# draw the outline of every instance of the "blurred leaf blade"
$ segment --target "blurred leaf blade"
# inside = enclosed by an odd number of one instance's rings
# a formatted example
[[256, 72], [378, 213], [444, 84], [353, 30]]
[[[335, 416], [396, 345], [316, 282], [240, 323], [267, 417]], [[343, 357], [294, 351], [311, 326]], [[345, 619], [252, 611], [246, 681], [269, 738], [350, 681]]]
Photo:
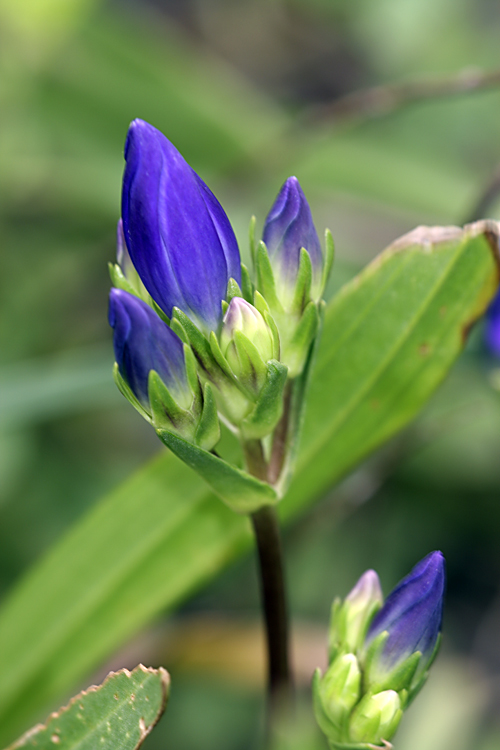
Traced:
[[[0, 614], [0, 738], [5, 741], [21, 730], [27, 719], [50, 703], [92, 667], [165, 608], [171, 608], [251, 544], [248, 521], [225, 508], [190, 471], [170, 454], [162, 454], [100, 502], [16, 588]], [[302, 449], [294, 483], [279, 509], [284, 519], [295, 516], [371, 451], [408, 423], [431, 395], [463, 347], [468, 327], [485, 309], [499, 285], [496, 251], [481, 224], [475, 233], [454, 231], [439, 242], [424, 239], [392, 246], [343, 289], [328, 306], [308, 406]], [[487, 225], [494, 236], [498, 226]]]
[[[445, 227], [445, 240], [435, 243], [429, 240], [400, 247], [396, 242], [343, 288], [328, 306], [325, 323], [325, 337], [314, 375], [314, 391], [309, 399], [302, 451], [297, 474], [288, 496], [288, 503], [300, 502], [301, 493], [323, 491], [372, 450], [388, 439], [412, 419], [437, 387], [462, 349], [471, 326], [486, 309], [498, 286], [498, 235], [492, 238], [484, 231], [467, 230], [461, 237], [447, 241]], [[489, 224], [480, 222], [472, 227], [486, 228]], [[498, 224], [491, 222], [496, 233]]]
[[7, 750], [21, 750], [25, 749], [50, 750], [56, 745], [63, 750], [92, 750], [98, 746], [106, 750], [112, 750], [118, 746], [123, 750], [134, 750], [139, 747], [163, 714], [168, 698], [170, 679], [166, 670], [147, 668], [140, 665], [131, 672], [124, 670], [109, 674], [103, 684], [84, 690], [72, 699], [69, 704], [50, 716], [45, 725], [39, 725], [30, 730]]

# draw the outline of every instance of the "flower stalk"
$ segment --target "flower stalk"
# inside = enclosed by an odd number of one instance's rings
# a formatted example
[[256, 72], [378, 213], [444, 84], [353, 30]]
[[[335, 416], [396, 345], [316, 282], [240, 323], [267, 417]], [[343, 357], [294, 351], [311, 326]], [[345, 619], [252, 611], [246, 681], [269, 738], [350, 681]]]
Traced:
[[281, 537], [276, 509], [271, 506], [264, 506], [250, 516], [255, 534], [258, 554], [262, 602], [266, 631], [268, 662], [268, 688], [269, 702], [268, 733], [272, 736], [273, 730], [290, 711], [293, 697], [293, 690], [289, 652], [289, 624]]

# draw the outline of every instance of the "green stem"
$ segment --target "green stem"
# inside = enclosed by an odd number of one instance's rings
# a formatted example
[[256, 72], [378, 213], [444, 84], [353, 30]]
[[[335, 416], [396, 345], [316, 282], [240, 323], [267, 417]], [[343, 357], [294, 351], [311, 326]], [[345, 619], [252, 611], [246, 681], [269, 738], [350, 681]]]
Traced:
[[273, 485], [278, 482], [284, 466], [287, 452], [290, 422], [290, 416], [292, 397], [292, 383], [290, 380], [286, 385], [284, 395], [283, 415], [274, 432], [270, 459], [267, 473], [269, 483]]
[[262, 442], [259, 440], [248, 440], [243, 443], [243, 450], [247, 472], [252, 475], [263, 481], [268, 481], [268, 469], [264, 454]]

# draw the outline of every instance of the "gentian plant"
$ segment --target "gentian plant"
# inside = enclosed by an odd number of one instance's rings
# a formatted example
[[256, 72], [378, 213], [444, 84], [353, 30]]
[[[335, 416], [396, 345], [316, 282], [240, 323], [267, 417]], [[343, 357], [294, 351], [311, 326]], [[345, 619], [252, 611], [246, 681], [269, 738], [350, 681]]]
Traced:
[[397, 585], [384, 602], [377, 574], [371, 570], [367, 571], [344, 601], [336, 599], [333, 605], [330, 630], [329, 667], [323, 676], [318, 668], [313, 683], [314, 704], [316, 717], [332, 748], [359, 750], [388, 745], [398, 726], [403, 713], [422, 687], [439, 647], [445, 583], [445, 567], [443, 555], [437, 550], [426, 557]]
[[[487, 220], [464, 227], [420, 227], [401, 238], [334, 296], [324, 316], [323, 294], [333, 262], [333, 242], [329, 231], [321, 243], [305, 196], [296, 177], [287, 178], [263, 223], [262, 239], [258, 241], [255, 218], [250, 223], [251, 269], [242, 264], [235, 234], [219, 201], [167, 138], [150, 124], [135, 119], [126, 140], [121, 217], [117, 227], [117, 261], [111, 265], [109, 312], [115, 356], [114, 377], [120, 390], [175, 456], [196, 472], [233, 512], [250, 518], [258, 552], [268, 652], [269, 742], [292, 737], [295, 749], [292, 675], [290, 670], [288, 611], [277, 505], [287, 492], [295, 470], [298, 477], [288, 496], [293, 512], [327, 488], [410, 420], [438, 384], [461, 349], [470, 326], [489, 304], [498, 287], [499, 225]], [[168, 457], [166, 475], [154, 468], [149, 491], [143, 477], [132, 485], [122, 519], [122, 494], [115, 495], [53, 554], [27, 587], [0, 618], [0, 657], [23, 667], [0, 675], [0, 716], [10, 738], [19, 722], [15, 701], [30, 694], [45, 665], [63, 663], [67, 681], [80, 667], [65, 656], [72, 634], [100, 657], [113, 639], [103, 640], [92, 614], [80, 623], [82, 599], [100, 623], [122, 618], [117, 632], [128, 634], [167, 602], [155, 587], [153, 599], [142, 600], [143, 587], [150, 594], [149, 566], [156, 587], [167, 583], [170, 604], [206, 576], [206, 560], [214, 569], [234, 553], [235, 539], [243, 544], [249, 523], [226, 510], [208, 491], [202, 502], [176, 497], [175, 480], [184, 470]], [[440, 641], [445, 575], [443, 554], [432, 551], [384, 600], [377, 573], [368, 569], [344, 600], [334, 600], [329, 634], [329, 667], [313, 677], [313, 701], [317, 722], [332, 750], [375, 750], [389, 747], [403, 714], [425, 682]], [[136, 749], [155, 725], [168, 699], [169, 679], [164, 669], [139, 668], [117, 672], [25, 735], [8, 750], [90, 747]], [[309, 378], [317, 364], [301, 460], [296, 459]], [[38, 599], [45, 578], [55, 570], [60, 593]], [[37, 661], [25, 647], [39, 637], [38, 624], [56, 620], [43, 635]], [[157, 559], [167, 560], [167, 571], [182, 569], [182, 584], [158, 573]], [[43, 686], [34, 704], [38, 711], [61, 682]], [[87, 549], [96, 550], [102, 564], [87, 566]], [[205, 530], [213, 531], [212, 548], [205, 556]], [[150, 499], [162, 485], [169, 503]], [[183, 517], [180, 537], [171, 518]], [[488, 318], [493, 337], [496, 305]], [[42, 616], [25, 618], [34, 606]], [[322, 332], [326, 341], [314, 360]], [[106, 610], [104, 592], [109, 592], [111, 611]], [[183, 487], [193, 480], [184, 472]]]
[[[123, 181], [122, 218], [118, 225], [117, 263], [110, 268], [114, 287], [110, 295], [109, 320], [114, 332], [115, 378], [122, 393], [153, 426], [163, 443], [202, 476], [231, 509], [251, 515], [261, 565], [263, 601], [268, 638], [270, 705], [274, 715], [280, 714], [291, 693], [285, 587], [277, 517], [274, 508], [290, 481], [299, 433], [301, 412], [323, 309], [322, 295], [333, 262], [333, 241], [328, 231], [322, 248], [306, 198], [296, 177], [287, 178], [265, 220], [261, 242], [255, 240], [255, 218], [250, 228], [251, 271], [241, 264], [237, 242], [227, 216], [215, 196], [163, 134], [144, 121], [136, 120], [130, 126], [125, 148], [126, 167]], [[313, 688], [316, 717], [332, 748], [368, 748], [388, 745], [405, 710], [423, 684], [438, 647], [444, 592], [444, 559], [438, 551], [423, 559], [384, 601], [376, 572], [368, 570], [345, 600], [334, 603], [330, 633], [329, 668], [323, 677], [318, 669]], [[240, 439], [243, 467], [223, 458], [215, 451], [222, 423]]]

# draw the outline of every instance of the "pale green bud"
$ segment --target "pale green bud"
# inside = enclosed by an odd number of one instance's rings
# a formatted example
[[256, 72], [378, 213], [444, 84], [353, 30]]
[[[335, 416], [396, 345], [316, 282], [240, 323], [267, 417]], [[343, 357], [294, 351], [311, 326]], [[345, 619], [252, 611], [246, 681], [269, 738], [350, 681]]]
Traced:
[[340, 724], [347, 713], [349, 713], [360, 697], [361, 679], [361, 674], [357, 659], [353, 654], [346, 654], [339, 657], [332, 663], [320, 682], [319, 694], [325, 714], [335, 723]]
[[361, 577], [355, 586], [342, 603], [338, 600], [334, 602], [329, 636], [330, 652], [331, 659], [339, 649], [352, 652], [356, 652], [362, 645], [368, 628], [373, 617], [383, 604], [383, 596], [377, 572], [368, 569]]
[[246, 387], [257, 394], [262, 387], [266, 376], [266, 363], [277, 356], [272, 332], [259, 311], [252, 305], [240, 297], [234, 297], [231, 301], [224, 317], [220, 338], [220, 348], [222, 353], [234, 374]]
[[234, 297], [231, 301], [224, 317], [220, 340], [221, 351], [227, 357], [229, 362], [236, 362], [233, 352], [235, 331], [240, 331], [253, 343], [265, 363], [274, 356], [273, 338], [271, 332], [260, 312], [252, 305], [240, 297]]
[[387, 690], [374, 695], [368, 694], [361, 701], [352, 714], [349, 726], [350, 741], [355, 742], [364, 742], [372, 744], [380, 744], [383, 740], [387, 741], [391, 739], [399, 724], [402, 714], [400, 698], [394, 690]]

